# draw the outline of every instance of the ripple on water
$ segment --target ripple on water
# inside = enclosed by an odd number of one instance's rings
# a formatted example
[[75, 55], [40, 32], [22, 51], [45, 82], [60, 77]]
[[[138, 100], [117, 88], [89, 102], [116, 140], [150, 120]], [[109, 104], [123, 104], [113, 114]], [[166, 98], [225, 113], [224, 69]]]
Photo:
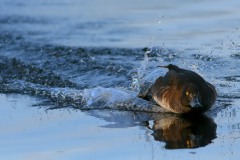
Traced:
[[232, 54], [231, 57], [235, 59], [240, 59], [240, 53], [235, 53], [237, 54]]

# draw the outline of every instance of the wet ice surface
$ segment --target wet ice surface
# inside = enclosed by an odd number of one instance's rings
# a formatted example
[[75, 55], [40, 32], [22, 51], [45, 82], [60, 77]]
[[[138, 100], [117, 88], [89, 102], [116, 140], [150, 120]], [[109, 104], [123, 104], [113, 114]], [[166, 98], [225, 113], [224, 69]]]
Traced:
[[[173, 1], [164, 3], [157, 1], [126, 2], [98, 1], [35, 1], [1, 0], [0, 5], [0, 61], [1, 121], [0, 148], [1, 156], [5, 159], [71, 159], [117, 159], [208, 159], [212, 158], [227, 159], [238, 159], [239, 137], [240, 72], [239, 67], [240, 48], [239, 35], [239, 9], [240, 3], [236, 1], [227, 2], [219, 1], [217, 6], [214, 1], [184, 2]], [[137, 97], [137, 93], [150, 84], [160, 75], [164, 75], [166, 70], [157, 68], [158, 64], [164, 65], [172, 63], [184, 68], [194, 70], [216, 86], [218, 97], [217, 101], [213, 107], [206, 115], [195, 118], [181, 117], [175, 115], [158, 113], [160, 109], [152, 104]]]
[[[161, 158], [172, 159], [182, 159], [187, 157], [191, 159], [206, 159], [210, 158], [229, 159], [238, 159], [239, 154], [238, 150], [239, 146], [239, 126], [238, 121], [239, 113], [239, 109], [237, 105], [230, 107], [219, 112], [216, 117], [202, 117], [200, 122], [189, 121], [189, 120], [172, 115], [138, 112], [133, 112], [110, 110], [98, 110], [84, 111], [68, 108], [49, 110], [44, 109], [48, 106], [36, 107], [32, 107], [42, 101], [38, 99], [24, 95], [8, 94], [9, 95], [1, 94], [0, 97], [2, 103], [0, 109], [2, 114], [1, 119], [1, 131], [0, 135], [1, 145], [1, 154], [3, 159], [68, 159], [94, 159], [97, 157], [103, 159], [121, 158], [132, 159], [157, 159]], [[175, 148], [198, 147], [205, 146], [197, 149], [191, 149], [171, 150]], [[235, 103], [239, 104], [239, 101]], [[147, 120], [149, 124], [146, 124]]]

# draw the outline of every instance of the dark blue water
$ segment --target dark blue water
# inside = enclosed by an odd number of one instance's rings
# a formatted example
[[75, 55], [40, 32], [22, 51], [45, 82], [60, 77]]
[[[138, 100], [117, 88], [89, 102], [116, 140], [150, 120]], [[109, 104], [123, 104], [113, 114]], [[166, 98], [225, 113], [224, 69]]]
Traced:
[[[238, 155], [240, 87], [239, 61], [240, 53], [239, 12], [240, 2], [234, 1], [203, 1], [199, 2], [191, 1], [171, 1], [167, 2], [159, 1], [77, 1], [40, 1], [0, 0], [0, 66], [1, 118], [3, 132], [0, 136], [2, 140], [0, 152], [5, 159], [14, 159], [39, 156], [49, 159], [59, 159], [60, 154], [65, 159], [96, 159], [100, 157], [106, 159], [116, 159], [115, 154], [121, 159], [156, 159], [160, 158], [171, 159], [187, 158], [198, 159], [206, 158], [211, 150], [211, 158], [237, 159]], [[184, 118], [179, 116], [159, 113], [160, 109], [148, 102], [137, 97], [138, 92], [150, 85], [159, 76], [165, 74], [166, 70], [157, 68], [158, 65], [164, 65], [172, 63], [184, 68], [196, 71], [217, 88], [218, 96], [216, 104], [206, 115], [195, 119]], [[30, 148], [26, 145], [33, 143], [37, 146]], [[48, 147], [44, 147], [49, 140], [51, 142]], [[12, 140], [6, 141], [6, 136]], [[17, 153], [15, 158], [11, 153]], [[28, 126], [28, 121], [33, 123]], [[62, 141], [62, 144], [55, 141]]]

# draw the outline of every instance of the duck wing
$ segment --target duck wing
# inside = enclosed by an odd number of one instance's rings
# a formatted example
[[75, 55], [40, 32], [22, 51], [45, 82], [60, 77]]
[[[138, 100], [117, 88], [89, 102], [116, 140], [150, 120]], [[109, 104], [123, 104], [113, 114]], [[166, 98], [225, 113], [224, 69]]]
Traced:
[[152, 95], [156, 95], [158, 96], [162, 95], [165, 91], [170, 89], [172, 87], [176, 85], [177, 85], [178, 81], [179, 81], [179, 77], [177, 73], [178, 72], [172, 71], [168, 71], [164, 77], [160, 77], [156, 79], [155, 83], [151, 86], [151, 91]]

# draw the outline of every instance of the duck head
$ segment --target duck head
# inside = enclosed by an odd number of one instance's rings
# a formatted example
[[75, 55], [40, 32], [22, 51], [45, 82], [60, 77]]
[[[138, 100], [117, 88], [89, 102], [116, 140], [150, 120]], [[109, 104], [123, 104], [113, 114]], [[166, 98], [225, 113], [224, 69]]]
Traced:
[[201, 97], [198, 86], [194, 84], [190, 83], [188, 83], [184, 85], [182, 92], [181, 101], [182, 105], [187, 106], [194, 110], [196, 109], [198, 110], [202, 110], [203, 108], [202, 104], [201, 103]]

